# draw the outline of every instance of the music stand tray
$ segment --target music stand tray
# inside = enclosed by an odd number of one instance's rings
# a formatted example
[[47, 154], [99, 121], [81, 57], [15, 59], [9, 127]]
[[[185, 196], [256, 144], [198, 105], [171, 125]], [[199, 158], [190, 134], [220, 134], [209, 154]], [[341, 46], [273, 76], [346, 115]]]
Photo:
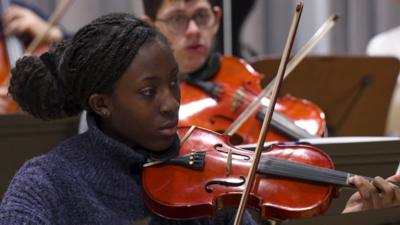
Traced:
[[[350, 56], [313, 56], [311, 57], [306, 57], [293, 71], [287, 78], [282, 86], [281, 95], [288, 94], [309, 100], [320, 106], [326, 115], [329, 132], [328, 136], [379, 136], [384, 134], [388, 110], [394, 88], [399, 71], [399, 59], [388, 57]], [[255, 61], [251, 64], [255, 69], [265, 75], [264, 85], [270, 81], [275, 75], [279, 64], [279, 58], [267, 58]]]

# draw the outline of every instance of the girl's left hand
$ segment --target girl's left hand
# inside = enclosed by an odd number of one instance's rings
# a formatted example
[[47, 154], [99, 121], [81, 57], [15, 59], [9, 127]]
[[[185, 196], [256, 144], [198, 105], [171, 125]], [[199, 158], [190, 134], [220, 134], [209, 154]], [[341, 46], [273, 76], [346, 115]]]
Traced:
[[367, 210], [372, 209], [393, 207], [400, 206], [400, 188], [390, 183], [389, 181], [394, 182], [400, 182], [400, 175], [395, 175], [390, 177], [386, 180], [380, 177], [375, 177], [372, 182], [370, 182], [364, 178], [360, 176], [355, 176], [350, 178], [350, 182], [354, 184], [358, 191], [350, 197], [343, 212], [344, 213], [355, 212]]

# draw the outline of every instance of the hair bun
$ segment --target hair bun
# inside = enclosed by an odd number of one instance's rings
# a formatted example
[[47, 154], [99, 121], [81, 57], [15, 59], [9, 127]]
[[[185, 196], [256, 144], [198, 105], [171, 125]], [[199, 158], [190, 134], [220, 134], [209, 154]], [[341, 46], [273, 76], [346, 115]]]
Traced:
[[39, 57], [41, 61], [42, 61], [49, 71], [52, 76], [56, 77], [58, 76], [57, 67], [54, 58], [50, 53], [46, 52]]
[[62, 118], [78, 114], [81, 110], [78, 104], [73, 101], [73, 97], [62, 87], [60, 87], [60, 82], [57, 78], [57, 67], [54, 60], [54, 56], [48, 53], [44, 53], [40, 58], [32, 56], [25, 56], [17, 61], [16, 66], [11, 71], [12, 75], [10, 81], [9, 93], [11, 94], [14, 100], [18, 102], [22, 110], [27, 112], [38, 118], [46, 120]]

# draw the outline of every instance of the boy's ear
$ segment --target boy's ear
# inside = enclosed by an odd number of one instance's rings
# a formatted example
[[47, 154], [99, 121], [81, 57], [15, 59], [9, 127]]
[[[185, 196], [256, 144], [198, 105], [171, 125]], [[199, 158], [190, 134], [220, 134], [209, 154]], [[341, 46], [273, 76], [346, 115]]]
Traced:
[[148, 23], [150, 26], [154, 26], [154, 22], [153, 21], [149, 16], [145, 15], [144, 15], [140, 17], [140, 19]]
[[94, 112], [100, 116], [104, 118], [107, 118], [111, 116], [111, 107], [108, 100], [107, 96], [102, 94], [94, 94], [89, 97], [89, 105]]
[[217, 32], [220, 26], [222, 17], [222, 9], [220, 7], [216, 6], [214, 6], [213, 10], [215, 14], [216, 18], [216, 32]]

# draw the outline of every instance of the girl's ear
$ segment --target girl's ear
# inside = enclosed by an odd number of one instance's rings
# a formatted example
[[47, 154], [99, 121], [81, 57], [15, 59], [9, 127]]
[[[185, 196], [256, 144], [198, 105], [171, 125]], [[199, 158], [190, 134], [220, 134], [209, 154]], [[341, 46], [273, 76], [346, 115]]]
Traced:
[[104, 118], [107, 118], [111, 116], [110, 104], [109, 103], [108, 98], [106, 95], [100, 94], [94, 94], [89, 97], [89, 105], [94, 112], [100, 116]]

